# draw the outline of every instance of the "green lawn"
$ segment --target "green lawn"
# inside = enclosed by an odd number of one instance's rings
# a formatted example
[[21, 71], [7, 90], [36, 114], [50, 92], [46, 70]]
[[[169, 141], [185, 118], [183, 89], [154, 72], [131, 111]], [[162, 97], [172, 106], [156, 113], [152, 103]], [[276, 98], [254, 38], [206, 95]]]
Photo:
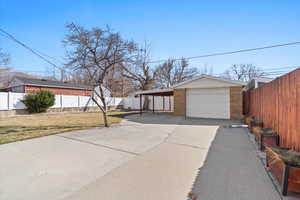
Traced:
[[[57, 114], [38, 114], [22, 116], [11, 117], [5, 118], [0, 118], [0, 144], [18, 141], [32, 138], [65, 132], [75, 130], [87, 129], [104, 125], [103, 124], [103, 120], [102, 113], [96, 112], [92, 113], [71, 113], [65, 114], [61, 113]], [[108, 118], [109, 124], [119, 123], [123, 118], [125, 116], [133, 112], [110, 112]]]

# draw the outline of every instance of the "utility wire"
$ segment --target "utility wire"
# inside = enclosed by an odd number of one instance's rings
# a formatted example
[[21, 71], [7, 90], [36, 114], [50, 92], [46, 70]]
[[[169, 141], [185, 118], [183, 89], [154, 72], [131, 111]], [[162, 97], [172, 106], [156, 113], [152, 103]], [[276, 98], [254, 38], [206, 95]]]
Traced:
[[[298, 45], [300, 44], [300, 41], [296, 41], [298, 42], [294, 42], [279, 44], [271, 45], [267, 46], [252, 48], [244, 49], [233, 51], [224, 52], [208, 54], [201, 55], [197, 56], [187, 57], [185, 59], [189, 60], [193, 59], [209, 57], [217, 56], [228, 55], [239, 53], [254, 51], [281, 47], [285, 46]], [[65, 69], [58, 66], [53, 62], [44, 57], [46, 57], [50, 58], [59, 62], [58, 60], [48, 55], [37, 50], [35, 50], [26, 45], [22, 42], [17, 39], [11, 34], [7, 32], [0, 28], [0, 35], [1, 35], [10, 39], [22, 46], [43, 60], [56, 68], [65, 72], [66, 71]], [[295, 67], [279, 67], [281, 68], [265, 69], [268, 70], [277, 70], [282, 69], [293, 68]], [[150, 61], [149, 63], [157, 63], [166, 61], [168, 60], [158, 60], [154, 61]], [[285, 73], [281, 71], [280, 72], [276, 71], [274, 72], [265, 72], [268, 73]], [[174, 60], [180, 60], [183, 58], [178, 58], [176, 59], [171, 59]]]
[[[289, 72], [291, 70], [293, 70], [298, 68], [300, 68], [296, 66], [294, 67], [290, 67], [282, 68], [284, 67], [278, 68], [272, 68], [264, 70], [261, 70], [261, 71], [263, 74], [263, 76], [275, 75], [279, 75]], [[224, 71], [222, 74], [222, 72], [220, 73], [214, 73], [211, 75], [220, 76], [224, 75]]]
[[[25, 44], [14, 37], [14, 36], [0, 28], [0, 31], [6, 35], [6, 37], [12, 40], [25, 48], [49, 64], [60, 70], [64, 71], [66, 70], [58, 66], [54, 63], [51, 61], [47, 59], [35, 50], [31, 48]], [[42, 53], [45, 55], [47, 54]], [[51, 56], [46, 56], [49, 57]], [[1, 35], [3, 35], [2, 33]]]
[[[200, 58], [211, 57], [216, 56], [229, 55], [239, 53], [254, 51], [262, 50], [267, 49], [276, 48], [285, 46], [298, 45], [300, 44], [300, 41], [296, 41], [298, 42], [292, 42], [288, 43], [278, 44], [267, 46], [252, 48], [237, 50], [233, 51], [221, 52], [217, 53], [207, 54], [196, 56], [189, 57], [183, 58], [187, 60], [188, 60]], [[148, 63], [158, 63], [167, 61], [169, 59], [162, 59], [164, 60], [159, 60], [151, 61]], [[174, 60], [182, 60], [182, 58], [177, 58], [175, 59], [171, 59]]]

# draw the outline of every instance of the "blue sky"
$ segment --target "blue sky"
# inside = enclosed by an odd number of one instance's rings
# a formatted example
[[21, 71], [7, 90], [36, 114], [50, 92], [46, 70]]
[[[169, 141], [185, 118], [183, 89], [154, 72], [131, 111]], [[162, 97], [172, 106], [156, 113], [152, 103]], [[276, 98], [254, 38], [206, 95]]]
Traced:
[[[116, 31], [120, 32], [124, 38], [132, 39], [141, 44], [145, 39], [151, 43], [153, 60], [190, 56], [255, 47], [287, 42], [300, 41], [300, 1], [295, 1], [203, 1], [153, 1], [132, 1], [126, 0], [114, 1], [88, 0], [82, 1], [68, 0], [36, 1], [28, 0], [24, 1], [0, 0], [0, 27], [12, 34], [31, 47], [59, 59], [63, 59], [65, 53], [61, 42], [66, 32], [65, 27], [67, 23], [74, 22], [87, 27], [103, 27], [107, 24]], [[300, 45], [247, 53], [199, 59], [190, 61], [191, 65], [201, 68], [205, 65], [213, 68], [215, 73], [220, 73], [233, 64], [250, 63], [265, 68], [263, 69], [300, 65], [299, 53]], [[45, 71], [52, 67], [17, 44], [5, 38], [0, 35], [0, 47], [10, 53], [12, 61], [9, 67], [24, 71]]]

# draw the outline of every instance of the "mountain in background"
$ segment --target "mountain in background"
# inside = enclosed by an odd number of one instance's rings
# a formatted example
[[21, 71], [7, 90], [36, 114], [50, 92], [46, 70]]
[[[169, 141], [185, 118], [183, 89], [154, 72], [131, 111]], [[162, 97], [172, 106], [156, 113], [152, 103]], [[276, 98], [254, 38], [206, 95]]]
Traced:
[[2, 88], [6, 88], [14, 77], [17, 76], [21, 77], [36, 78], [41, 78], [40, 76], [28, 74], [23, 72], [18, 72], [9, 68], [5, 67], [0, 67], [0, 89]]

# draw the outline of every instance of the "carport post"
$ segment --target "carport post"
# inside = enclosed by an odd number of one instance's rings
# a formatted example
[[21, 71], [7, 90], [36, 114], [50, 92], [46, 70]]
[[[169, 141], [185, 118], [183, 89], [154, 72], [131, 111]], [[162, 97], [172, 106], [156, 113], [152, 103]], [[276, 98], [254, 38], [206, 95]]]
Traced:
[[142, 115], [142, 94], [139, 95], [140, 99], [140, 115]]
[[163, 111], [165, 111], [165, 96], [163, 96]]
[[186, 93], [187, 89], [185, 87], [184, 91], [184, 95], [185, 103], [184, 101], [185, 111], [184, 109], [185, 113], [184, 112], [185, 115], [185, 120], [187, 118], [186, 111]]
[[155, 106], [154, 101], [154, 95], [152, 97], [153, 101], [152, 104], [153, 102], [152, 108], [153, 106], [152, 110], [154, 114], [154, 104]]
[[169, 96], [169, 111], [173, 110], [171, 108], [171, 96]]

